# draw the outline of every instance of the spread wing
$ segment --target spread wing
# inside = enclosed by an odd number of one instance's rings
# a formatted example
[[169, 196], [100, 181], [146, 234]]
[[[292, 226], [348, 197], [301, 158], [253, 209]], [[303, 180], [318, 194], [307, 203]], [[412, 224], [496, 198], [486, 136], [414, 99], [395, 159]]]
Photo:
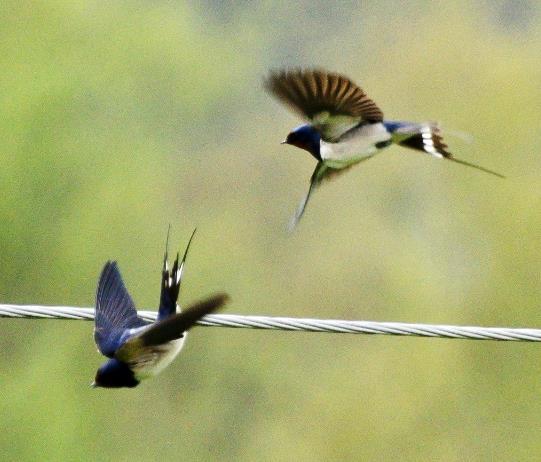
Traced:
[[[197, 229], [194, 229], [184, 253], [182, 260], [179, 266], [179, 257], [178, 253], [173, 266], [170, 271], [169, 269], [167, 260], [168, 258], [167, 242], [166, 245], [166, 249], [164, 257], [164, 264], [162, 274], [162, 282], [158, 320], [159, 321], [175, 313], [178, 299], [184, 266], [191, 243]], [[168, 243], [169, 233], [168, 231], [167, 241]]]
[[100, 352], [104, 355], [112, 358], [120, 345], [123, 335], [127, 329], [136, 328], [149, 324], [138, 316], [133, 302], [124, 284], [116, 262], [107, 261], [103, 269], [99, 281], [96, 296], [95, 326], [94, 333], [95, 341]]
[[183, 333], [190, 329], [197, 321], [206, 315], [215, 311], [225, 304], [229, 298], [227, 294], [219, 294], [208, 298], [191, 306], [184, 311], [173, 315], [161, 321], [158, 321], [130, 338], [116, 351], [115, 358], [128, 363], [133, 362], [137, 362], [139, 356], [143, 355], [150, 349], [158, 347], [165, 343], [182, 337]]
[[324, 141], [332, 142], [337, 140], [345, 132], [362, 122], [376, 123], [383, 121], [383, 113], [372, 100], [367, 97], [363, 90], [343, 75], [315, 69], [316, 70], [285, 70], [272, 72], [265, 82], [267, 90], [302, 116], [310, 120], [312, 124], [320, 133]]

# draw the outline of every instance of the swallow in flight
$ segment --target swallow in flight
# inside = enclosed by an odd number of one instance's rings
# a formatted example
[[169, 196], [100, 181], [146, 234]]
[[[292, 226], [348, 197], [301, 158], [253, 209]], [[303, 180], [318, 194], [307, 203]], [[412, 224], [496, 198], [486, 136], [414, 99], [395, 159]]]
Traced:
[[272, 72], [265, 81], [265, 88], [274, 96], [308, 121], [290, 132], [282, 144], [289, 144], [308, 151], [318, 162], [311, 178], [309, 190], [301, 202], [291, 224], [291, 230], [296, 226], [303, 214], [312, 193], [323, 181], [337, 176], [359, 162], [366, 160], [393, 143], [471, 167], [502, 178], [501, 174], [477, 165], [456, 158], [447, 150], [447, 146], [443, 141], [438, 123], [430, 122], [416, 123], [416, 122], [384, 120], [383, 113], [373, 101], [367, 97], [364, 91], [344, 75], [316, 69], [308, 70], [283, 70]]
[[152, 323], [144, 320], [138, 316], [135, 306], [124, 284], [116, 262], [108, 261], [102, 270], [97, 289], [94, 337], [99, 351], [109, 359], [98, 369], [92, 386], [109, 388], [136, 387], [142, 380], [160, 373], [177, 355], [183, 346], [187, 332], [202, 317], [219, 309], [228, 299], [227, 294], [218, 294], [195, 303], [181, 312], [177, 304], [183, 271], [190, 244], [194, 235], [192, 235], [179, 265], [179, 254], [170, 270], [168, 265], [167, 244], [164, 258], [159, 309], [156, 322]]

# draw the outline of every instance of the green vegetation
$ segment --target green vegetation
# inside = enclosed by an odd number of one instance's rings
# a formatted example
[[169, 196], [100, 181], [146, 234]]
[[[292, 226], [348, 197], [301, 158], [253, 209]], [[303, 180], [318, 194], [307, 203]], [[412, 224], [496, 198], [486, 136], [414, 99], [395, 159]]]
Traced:
[[[116, 259], [139, 308], [157, 307], [161, 262], [168, 223], [172, 223], [172, 245], [182, 250], [194, 226], [198, 226], [181, 297], [184, 304], [221, 289], [231, 293], [230, 313], [526, 327], [541, 326], [541, 162], [540, 87], [541, 11], [536, 1], [380, 2], [361, 7], [354, 2], [265, 2], [223, 7], [221, 2], [122, 1], [110, 2], [67, 1], [29, 2], [3, 1], [0, 52], [0, 302], [92, 306], [99, 271], [107, 259]], [[91, 322], [0, 320], [0, 460], [233, 460], [237, 461], [422, 460], [537, 460], [540, 449], [541, 355], [540, 345], [195, 328], [183, 353], [165, 373], [133, 390], [93, 390], [88, 387], [101, 360], [93, 342]], [[445, 127], [470, 132], [476, 140], [470, 145], [448, 134], [445, 139], [456, 156], [507, 174], [505, 180], [393, 146], [318, 192], [295, 234], [288, 236], [284, 229], [306, 187], [315, 162], [307, 153], [278, 144], [298, 120], [263, 92], [261, 80], [269, 68], [315, 65], [347, 73], [368, 92], [390, 119], [441, 120]]]

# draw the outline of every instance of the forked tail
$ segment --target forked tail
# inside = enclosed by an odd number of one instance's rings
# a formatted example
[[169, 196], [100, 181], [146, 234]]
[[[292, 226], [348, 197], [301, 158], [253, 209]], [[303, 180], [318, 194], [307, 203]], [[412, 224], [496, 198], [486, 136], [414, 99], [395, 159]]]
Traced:
[[435, 123], [424, 123], [420, 124], [405, 122], [385, 121], [384, 123], [386, 127], [391, 133], [393, 142], [402, 146], [427, 153], [438, 158], [444, 158], [457, 163], [480, 170], [484, 172], [502, 178], [506, 178], [499, 173], [476, 164], [457, 159], [447, 150], [447, 146], [444, 142], [439, 125]]
[[170, 316], [176, 313], [177, 304], [182, 278], [185, 263], [190, 246], [191, 243], [197, 229], [194, 229], [186, 247], [182, 260], [179, 262], [179, 255], [178, 253], [171, 269], [169, 269], [168, 256], [169, 229], [168, 232], [162, 274], [162, 283], [160, 301], [160, 305], [158, 315], [158, 320], [160, 320]]

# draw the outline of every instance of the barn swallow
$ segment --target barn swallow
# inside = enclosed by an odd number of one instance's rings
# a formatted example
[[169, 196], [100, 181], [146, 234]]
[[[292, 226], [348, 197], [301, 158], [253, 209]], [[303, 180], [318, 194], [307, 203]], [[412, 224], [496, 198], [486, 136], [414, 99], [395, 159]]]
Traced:
[[291, 229], [295, 227], [301, 218], [312, 194], [323, 181], [337, 176], [359, 162], [369, 159], [378, 152], [392, 144], [396, 144], [471, 167], [502, 178], [501, 174], [472, 163], [457, 159], [447, 150], [447, 146], [443, 141], [439, 124], [432, 122], [417, 123], [413, 122], [384, 120], [382, 111], [361, 89], [346, 76], [317, 69], [309, 70], [284, 70], [271, 72], [265, 82], [266, 89], [274, 96], [309, 121], [290, 132], [282, 143], [292, 145], [307, 151], [318, 161], [311, 178], [309, 190], [301, 202], [291, 224]]
[[181, 311], [177, 304], [185, 261], [195, 230], [187, 245], [182, 261], [179, 265], [179, 253], [170, 271], [168, 264], [167, 243], [164, 258], [159, 310], [156, 322], [152, 323], [144, 320], [138, 316], [135, 306], [124, 284], [116, 262], [108, 261], [103, 268], [97, 288], [94, 338], [99, 351], [109, 359], [98, 369], [92, 386], [110, 388], [135, 387], [143, 380], [159, 373], [175, 358], [183, 346], [187, 332], [202, 317], [220, 308], [228, 299], [227, 294], [218, 294], [200, 301]]

